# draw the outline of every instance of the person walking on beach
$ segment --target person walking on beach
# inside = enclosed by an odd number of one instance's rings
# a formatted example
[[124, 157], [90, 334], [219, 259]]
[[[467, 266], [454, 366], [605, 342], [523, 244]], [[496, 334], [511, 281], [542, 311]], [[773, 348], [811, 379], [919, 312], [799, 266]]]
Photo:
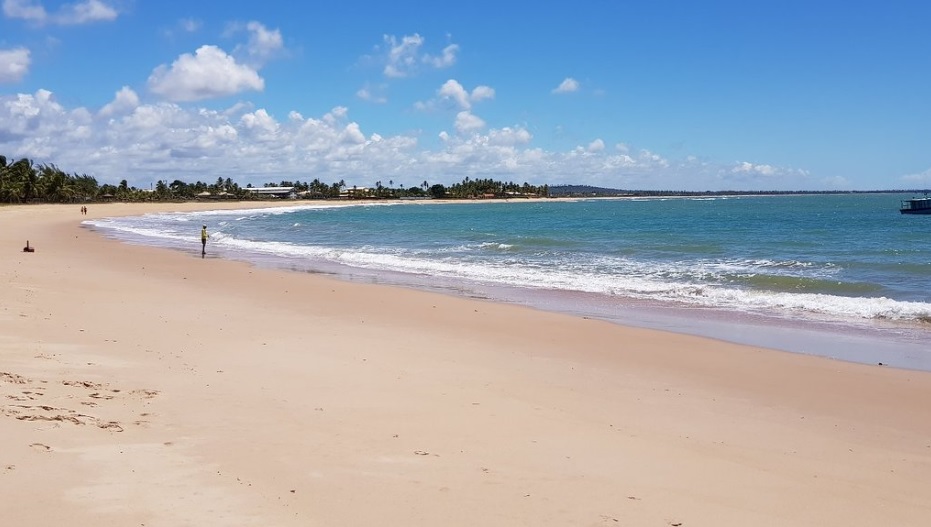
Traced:
[[207, 240], [209, 236], [207, 232], [207, 226], [204, 224], [202, 227], [201, 233], [202, 249], [202, 256], [204, 256], [206, 252], [206, 246]]

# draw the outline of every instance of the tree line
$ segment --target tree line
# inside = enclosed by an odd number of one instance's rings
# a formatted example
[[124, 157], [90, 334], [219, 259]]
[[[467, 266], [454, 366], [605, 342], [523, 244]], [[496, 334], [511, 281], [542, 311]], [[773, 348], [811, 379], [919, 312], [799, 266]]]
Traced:
[[[0, 203], [70, 203], [115, 200], [120, 201], [182, 201], [200, 199], [256, 200], [264, 198], [251, 192], [252, 184], [243, 187], [229, 178], [219, 178], [213, 183], [158, 180], [150, 189], [132, 187], [125, 179], [116, 184], [101, 184], [92, 176], [67, 173], [53, 164], [36, 164], [25, 158], [11, 162], [0, 154]], [[548, 185], [537, 186], [527, 183], [519, 184], [491, 179], [473, 179], [466, 177], [460, 182], [447, 187], [441, 184], [430, 184], [425, 180], [417, 185], [405, 187], [402, 183], [389, 179], [386, 186], [380, 179], [372, 187], [347, 186], [344, 180], [327, 184], [316, 178], [309, 182], [285, 181], [264, 183], [263, 187], [284, 187], [293, 189], [294, 196], [306, 199], [400, 199], [423, 198], [446, 199], [482, 199], [528, 197], [545, 197], [549, 195]]]

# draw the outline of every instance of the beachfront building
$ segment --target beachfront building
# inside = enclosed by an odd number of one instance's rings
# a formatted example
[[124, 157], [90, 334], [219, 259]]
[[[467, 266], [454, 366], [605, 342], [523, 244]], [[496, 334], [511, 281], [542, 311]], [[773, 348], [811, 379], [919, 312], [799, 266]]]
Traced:
[[269, 198], [280, 198], [297, 199], [297, 192], [295, 187], [287, 187], [273, 186], [271, 187], [248, 187], [244, 189], [247, 192], [258, 197]]
[[349, 188], [345, 188], [340, 191], [340, 199], [362, 199], [371, 197], [373, 193], [372, 190], [366, 187], [361, 187], [356, 186]]

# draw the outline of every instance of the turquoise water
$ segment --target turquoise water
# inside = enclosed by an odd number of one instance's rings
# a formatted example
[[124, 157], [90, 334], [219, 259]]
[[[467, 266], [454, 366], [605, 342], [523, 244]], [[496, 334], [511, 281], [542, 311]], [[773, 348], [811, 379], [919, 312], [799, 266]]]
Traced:
[[931, 335], [931, 216], [900, 215], [899, 201], [910, 196], [887, 194], [762, 196], [702, 198], [567, 200], [451, 203], [413, 202], [340, 206], [284, 201], [281, 208], [197, 213], [171, 213], [90, 221], [93, 226], [128, 241], [179, 248], [199, 253], [199, 225], [208, 224], [211, 252], [259, 263], [423, 287], [439, 287], [459, 293], [496, 297], [554, 309], [624, 321], [624, 311], [650, 309], [662, 315], [700, 316], [724, 327], [731, 318], [751, 316], [766, 327], [827, 327], [841, 335], [852, 328], [868, 337], [922, 349], [921, 343]]

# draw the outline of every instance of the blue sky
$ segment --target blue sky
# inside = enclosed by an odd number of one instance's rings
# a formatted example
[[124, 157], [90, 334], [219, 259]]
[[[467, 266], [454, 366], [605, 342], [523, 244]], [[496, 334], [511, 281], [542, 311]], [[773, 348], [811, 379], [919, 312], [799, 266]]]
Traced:
[[212, 181], [228, 177], [244, 185], [286, 179], [344, 181], [350, 185], [452, 183], [467, 177], [547, 184], [585, 184], [624, 189], [717, 190], [799, 190], [931, 188], [931, 3], [916, 1], [663, 1], [513, 2], [477, 0], [460, 4], [407, 1], [288, 1], [0, 0], [0, 155], [49, 163], [111, 183], [123, 179], [143, 188], [158, 180]]

